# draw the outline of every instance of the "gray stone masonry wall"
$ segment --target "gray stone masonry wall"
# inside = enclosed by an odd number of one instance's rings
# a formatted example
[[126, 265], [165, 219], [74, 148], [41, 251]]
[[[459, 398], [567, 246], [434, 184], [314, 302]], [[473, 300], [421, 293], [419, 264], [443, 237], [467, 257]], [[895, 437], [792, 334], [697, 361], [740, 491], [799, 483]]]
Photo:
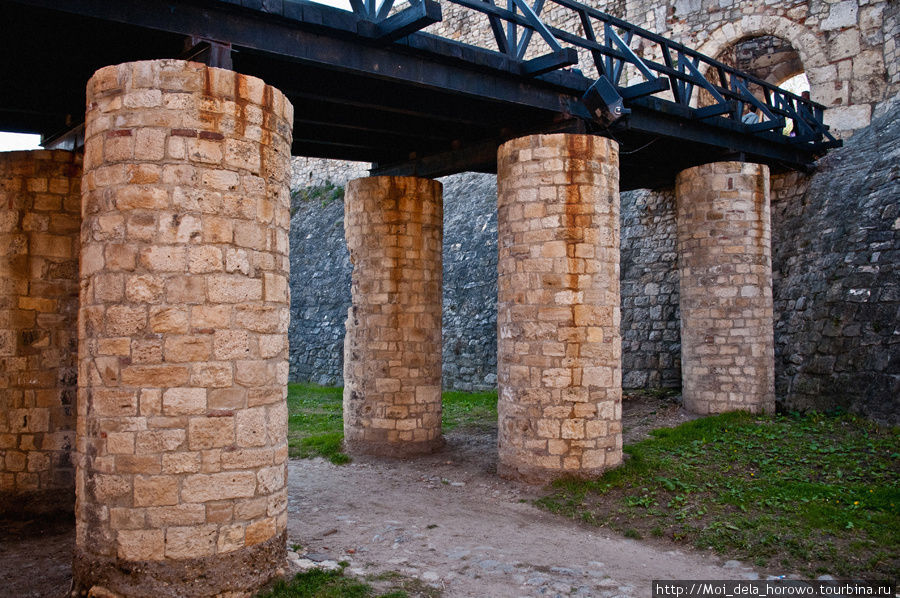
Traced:
[[317, 158], [300, 157], [294, 156], [292, 160], [292, 168], [291, 189], [314, 187], [331, 184], [343, 187], [352, 179], [368, 176], [370, 164], [363, 162], [336, 160]]
[[[791, 174], [772, 177], [773, 250], [776, 354], [776, 394], [780, 404], [788, 409], [841, 407], [897, 422], [900, 370], [900, 287], [897, 271], [900, 223], [898, 164], [900, 160], [900, 101], [877, 110], [875, 124], [821, 161], [813, 177]], [[445, 178], [444, 319], [444, 386], [472, 390], [494, 386], [496, 361], [495, 303], [496, 291], [496, 184], [492, 175], [468, 174]], [[622, 194], [622, 299], [623, 387], [678, 387], [680, 380], [678, 292], [674, 229], [674, 199], [670, 190], [661, 192], [637, 191]], [[292, 274], [291, 379], [333, 383], [341, 382], [343, 325], [349, 303], [349, 263], [342, 237], [342, 206], [339, 201], [324, 207], [320, 203], [301, 206], [292, 221]]]
[[[496, 388], [496, 323], [497, 263], [496, 178], [492, 175], [469, 173], [444, 178], [443, 386], [463, 390], [480, 390]], [[680, 346], [678, 308], [678, 279], [675, 249], [674, 197], [671, 190], [663, 192], [638, 191], [621, 194], [622, 253], [621, 258], [622, 286], [623, 386], [629, 388], [679, 387], [680, 383]], [[310, 200], [296, 203], [291, 225], [291, 379], [326, 384], [342, 384], [344, 324], [350, 302], [350, 262], [343, 236], [343, 204], [339, 201]], [[329, 165], [332, 181], [345, 182], [349, 176], [340, 174], [341, 162]], [[308, 165], [295, 159], [295, 171]], [[349, 163], [349, 173], [357, 164]]]
[[443, 374], [445, 387], [463, 390], [494, 389], [497, 382], [496, 306], [497, 296], [497, 241], [496, 178], [492, 175], [470, 173], [444, 178], [444, 275], [443, 298]]
[[[464, 390], [482, 390], [496, 387], [496, 262], [496, 183], [493, 175], [464, 174], [443, 178], [445, 225], [444, 237], [443, 330], [443, 383], [445, 387]], [[344, 327], [350, 302], [350, 262], [343, 234], [343, 203], [310, 200], [298, 203], [291, 224], [291, 263], [292, 281], [290, 337], [291, 341], [291, 380], [342, 385]], [[342, 183], [352, 177], [336, 175], [333, 181]], [[332, 165], [331, 172], [340, 173], [339, 165]]]
[[673, 189], [656, 192], [643, 190], [621, 193], [621, 284], [623, 363], [623, 388], [678, 388], [681, 384], [679, 295], [676, 244], [675, 200]]
[[792, 409], [831, 409], [837, 407], [900, 424], [900, 100], [877, 112], [872, 125], [849, 140], [844, 149], [833, 152], [821, 161], [815, 174], [806, 180], [796, 174], [773, 182], [773, 209], [775, 338], [776, 342], [776, 393], [784, 407]]
[[[813, 99], [825, 104], [832, 129], [849, 140], [847, 148], [830, 153], [811, 178], [791, 174], [772, 177], [772, 198], [777, 398], [788, 408], [843, 406], [884, 419], [897, 420], [898, 375], [898, 259], [898, 115], [887, 99], [900, 92], [900, 3], [886, 0], [842, 0], [835, 2], [704, 0], [616, 0], [590, 4], [715, 57], [744, 49], [751, 59], [753, 45], [782, 50], [773, 54], [790, 57], [789, 47], [795, 49], [811, 84]], [[495, 385], [496, 255], [495, 182], [489, 174], [445, 178], [444, 319], [444, 386], [473, 389]], [[677, 272], [674, 247], [674, 202], [671, 192], [644, 191], [621, 194], [623, 387], [677, 386], [681, 378]], [[327, 383], [340, 381], [343, 325], [349, 300], [349, 263], [342, 239], [342, 211], [339, 205], [302, 207], [292, 221], [292, 272], [291, 377]], [[484, 15], [444, 3], [444, 21], [427, 31], [489, 48], [494, 43]], [[294, 158], [294, 186], [339, 183], [367, 174], [365, 164]], [[575, 25], [575, 14], [552, 4], [544, 19], [564, 29]], [[581, 69], [592, 74], [583, 55]], [[874, 113], [877, 126], [866, 128]], [[862, 139], [849, 138], [858, 129]]]
[[312, 199], [304, 202], [295, 202], [290, 229], [291, 293], [291, 317], [289, 331], [290, 353], [290, 378], [294, 381], [309, 381], [325, 385], [342, 384], [344, 327], [350, 302], [351, 265], [344, 235], [344, 202], [336, 199], [324, 204], [321, 200]]

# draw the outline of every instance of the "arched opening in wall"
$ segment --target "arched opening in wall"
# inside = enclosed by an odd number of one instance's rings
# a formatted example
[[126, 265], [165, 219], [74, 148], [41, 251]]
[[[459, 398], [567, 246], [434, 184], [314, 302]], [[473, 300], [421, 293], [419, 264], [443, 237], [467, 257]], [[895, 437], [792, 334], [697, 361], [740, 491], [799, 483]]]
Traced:
[[797, 95], [801, 95], [805, 92], [810, 92], [810, 84], [805, 72], [800, 73], [792, 76], [778, 84], [779, 87]]
[[[799, 52], [789, 41], [777, 36], [765, 34], [742, 38], [726, 46], [714, 57], [717, 61], [771, 84], [778, 86], [798, 95], [810, 90], [809, 82], [806, 76], [804, 65]], [[698, 106], [707, 106], [713, 103], [713, 97], [707, 92], [701, 89], [698, 99]], [[712, 84], [722, 86], [717, 70], [711, 69], [705, 75]], [[764, 98], [762, 87], [751, 83], [748, 90], [760, 99]]]
[[774, 35], [762, 35], [743, 39], [725, 48], [717, 58], [721, 62], [773, 84], [777, 84], [804, 72], [803, 64], [798, 52], [788, 41]]

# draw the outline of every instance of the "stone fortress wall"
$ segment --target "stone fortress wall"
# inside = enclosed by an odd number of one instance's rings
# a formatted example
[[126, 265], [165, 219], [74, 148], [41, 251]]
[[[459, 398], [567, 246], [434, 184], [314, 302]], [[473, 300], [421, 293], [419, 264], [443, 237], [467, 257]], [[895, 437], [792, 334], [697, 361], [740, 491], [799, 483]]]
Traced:
[[[680, 42], [776, 84], [801, 71], [808, 75], [812, 99], [827, 106], [827, 121], [847, 145], [821, 161], [810, 176], [797, 173], [772, 176], [773, 289], [775, 309], [776, 397], [786, 407], [846, 407], [888, 419], [897, 419], [896, 397], [900, 396], [897, 261], [900, 231], [897, 219], [897, 103], [891, 101], [900, 90], [897, 41], [900, 27], [897, 2], [736, 2], [729, 0], [626, 0], [597, 5], [602, 10]], [[621, 197], [621, 259], [623, 387], [677, 387], [681, 384], [679, 290], [675, 240], [675, 201], [673, 189], [626, 192]], [[496, 184], [493, 176], [468, 173], [445, 178], [444, 386], [465, 389], [492, 388], [496, 382]], [[343, 325], [349, 300], [349, 262], [342, 246], [342, 206], [337, 202], [324, 208], [310, 203], [298, 207], [292, 223], [292, 275], [291, 378], [328, 383], [340, 382]], [[486, 47], [494, 44], [484, 16], [445, 3], [445, 20], [428, 31]], [[294, 181], [342, 183], [365, 174], [366, 165], [294, 158]], [[552, 4], [546, 19], [564, 28], [575, 15]]]
[[[480, 390], [496, 388], [497, 208], [496, 176], [487, 174], [465, 173], [442, 178], [444, 185], [443, 386], [463, 390]], [[643, 191], [621, 193], [623, 382], [626, 388], [676, 387], [680, 385], [680, 350], [674, 194], [671, 190], [659, 193]], [[311, 200], [296, 203], [291, 226], [292, 315], [291, 322], [291, 379], [327, 384], [342, 383], [344, 326], [350, 302], [350, 263], [343, 232], [343, 202]], [[330, 177], [317, 180], [343, 186], [360, 167], [360, 163], [345, 163], [347, 171], [340, 171], [341, 163], [321, 160]], [[294, 158], [294, 172], [306, 176], [303, 170], [311, 160]]]
[[41, 512], [73, 507], [73, 496], [64, 490], [74, 486], [74, 461], [77, 373], [78, 265], [82, 169], [80, 156], [64, 151], [0, 153], [0, 204], [5, 208], [0, 217], [0, 342], [0, 515], [16, 511]]

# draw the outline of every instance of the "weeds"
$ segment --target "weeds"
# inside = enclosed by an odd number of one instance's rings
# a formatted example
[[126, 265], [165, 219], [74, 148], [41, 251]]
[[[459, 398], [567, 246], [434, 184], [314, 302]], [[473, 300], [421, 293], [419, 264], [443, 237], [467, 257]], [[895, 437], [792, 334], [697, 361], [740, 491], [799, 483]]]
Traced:
[[442, 592], [437, 588], [431, 586], [417, 579], [405, 576], [393, 571], [368, 576], [364, 579], [357, 579], [344, 575], [345, 562], [338, 571], [328, 571], [321, 569], [314, 569], [297, 574], [289, 580], [281, 579], [275, 582], [268, 591], [258, 594], [256, 598], [440, 598]]
[[332, 571], [316, 569], [296, 574], [291, 580], [278, 580], [269, 591], [259, 594], [256, 598], [440, 598], [441, 591], [418, 580], [392, 572], [368, 577], [364, 581], [344, 576], [345, 565], [338, 570]]
[[327, 179], [324, 184], [300, 188], [296, 189], [291, 192], [291, 215], [294, 215], [302, 202], [320, 201], [322, 208], [335, 201], [343, 200], [344, 194], [344, 188], [333, 183]]
[[443, 430], [448, 431], [458, 427], [466, 429], [481, 431], [488, 431], [496, 429], [497, 415], [497, 391], [479, 392], [446, 391], [442, 393], [443, 403]]
[[340, 450], [343, 437], [342, 426], [342, 388], [321, 387], [311, 384], [289, 384], [288, 391], [289, 427], [288, 438], [290, 456], [305, 458], [320, 456], [336, 464], [345, 464], [350, 462], [350, 457]]
[[624, 448], [629, 457], [623, 466], [591, 481], [562, 480], [553, 485], [553, 493], [537, 502], [546, 509], [618, 530], [627, 536], [648, 535], [715, 551], [772, 568], [788, 568], [811, 574], [830, 573], [848, 577], [896, 575], [900, 559], [900, 433], [897, 428], [886, 428], [852, 416], [795, 415], [781, 416], [756, 416], [744, 413], [733, 413], [691, 421], [676, 428], [654, 430], [649, 439]]
[[290, 581], [281, 580], [277, 581], [269, 592], [259, 594], [257, 598], [368, 598], [373, 596], [372, 589], [369, 585], [344, 576], [343, 570], [335, 571], [325, 571], [318, 568], [295, 575]]
[[[288, 439], [291, 456], [300, 458], [323, 457], [336, 464], [350, 463], [350, 457], [342, 452], [343, 431], [342, 420], [342, 388], [303, 384], [290, 384], [288, 388], [289, 427]], [[496, 408], [497, 398], [496, 392], [477, 392], [473, 393], [448, 391], [443, 393], [443, 430], [449, 430], [459, 427], [483, 431], [495, 429], [497, 414]]]

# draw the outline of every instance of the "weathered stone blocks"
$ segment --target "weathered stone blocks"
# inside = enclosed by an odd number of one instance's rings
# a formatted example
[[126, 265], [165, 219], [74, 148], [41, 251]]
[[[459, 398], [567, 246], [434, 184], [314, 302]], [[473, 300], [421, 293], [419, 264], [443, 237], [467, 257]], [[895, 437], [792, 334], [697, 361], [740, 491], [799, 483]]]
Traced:
[[592, 475], [621, 463], [621, 347], [620, 322], [618, 150], [616, 142], [595, 136], [559, 134], [524, 137], [505, 143], [498, 152], [498, 302], [499, 474], [538, 483], [562, 475]]
[[72, 507], [74, 500], [74, 469], [70, 454], [75, 442], [76, 354], [81, 163], [79, 156], [65, 151], [0, 152], [0, 513], [16, 511], [38, 512]]
[[685, 408], [703, 414], [739, 410], [770, 413], [774, 411], [774, 345], [771, 256], [770, 187], [768, 166], [736, 162], [722, 162], [699, 166], [680, 172], [676, 183], [680, 292], [683, 393]]
[[79, 348], [76, 588], [86, 590], [95, 584], [127, 596], [205, 596], [253, 590], [271, 578], [283, 558], [286, 523], [286, 390], [287, 374], [289, 171], [292, 107], [279, 91], [254, 78], [185, 61], [166, 60], [124, 64], [100, 69], [89, 82], [83, 198], [81, 293]]
[[394, 456], [430, 452], [441, 445], [441, 375], [442, 185], [436, 181], [409, 177], [371, 177], [350, 181], [345, 194], [345, 233], [353, 267], [351, 293], [352, 304], [348, 312], [344, 350], [344, 429], [346, 449], [352, 452]]

